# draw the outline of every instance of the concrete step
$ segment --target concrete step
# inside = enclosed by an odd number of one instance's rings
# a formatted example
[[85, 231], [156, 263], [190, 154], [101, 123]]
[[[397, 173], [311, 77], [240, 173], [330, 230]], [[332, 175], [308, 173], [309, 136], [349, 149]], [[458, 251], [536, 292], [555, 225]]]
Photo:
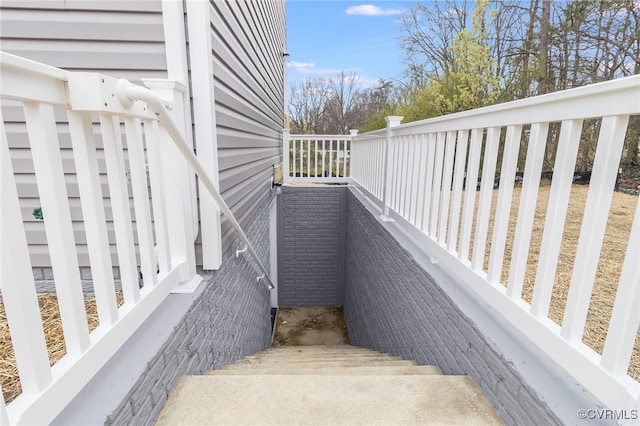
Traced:
[[264, 351], [258, 352], [253, 355], [258, 356], [280, 356], [284, 355], [289, 356], [329, 356], [333, 355], [356, 354], [366, 354], [389, 355], [384, 353], [368, 350], [357, 350], [345, 349], [329, 351], [287, 351], [275, 349], [271, 349]]
[[358, 354], [363, 355], [367, 354], [372, 355], [388, 355], [388, 354], [364, 348], [350, 347], [341, 347], [325, 346], [307, 347], [276, 348], [272, 347], [253, 354], [253, 356], [323, 356], [346, 355]]
[[326, 367], [303, 366], [276, 365], [272, 366], [264, 366], [259, 369], [240, 369], [214, 370], [208, 371], [202, 374], [209, 375], [252, 375], [256, 374], [263, 375], [311, 375], [315, 374], [332, 375], [360, 375], [364, 376], [369, 375], [442, 375], [441, 370], [436, 366], [375, 366], [371, 367], [365, 366], [339, 367]]
[[361, 347], [348, 344], [332, 344], [330, 345], [324, 344], [320, 345], [303, 345], [277, 346], [273, 346], [264, 350], [303, 350], [307, 351], [318, 350], [336, 350], [347, 349], [370, 350], [367, 348]]
[[276, 354], [274, 353], [283, 354], [300, 354], [298, 355], [307, 354], [324, 354], [347, 353], [374, 353], [378, 354], [383, 353], [377, 351], [361, 348], [345, 348], [323, 349], [325, 350], [319, 349], [308, 350], [300, 349], [269, 348], [257, 353], [262, 354]]
[[276, 348], [272, 347], [259, 352], [257, 353], [295, 353], [304, 354], [302, 353], [311, 354], [324, 354], [354, 352], [367, 352], [382, 353], [364, 348], [349, 347], [319, 346], [297, 346], [295, 347], [280, 347]]
[[233, 364], [223, 366], [222, 369], [228, 370], [232, 369], [255, 368], [260, 368], [266, 366], [276, 366], [274, 365], [288, 366], [292, 368], [297, 365], [311, 367], [344, 367], [367, 366], [415, 366], [419, 365], [415, 361], [378, 359], [370, 360], [359, 360], [319, 361], [293, 363], [285, 362], [264, 362], [257, 360], [240, 360]]
[[160, 414], [157, 425], [211, 424], [310, 425], [383, 424], [419, 424], [498, 425], [503, 423], [472, 380], [465, 376], [412, 375], [408, 376], [372, 376], [266, 375], [240, 376], [210, 375], [183, 377]]
[[346, 354], [342, 355], [330, 355], [326, 356], [308, 355], [295, 355], [287, 356], [289, 355], [257, 356], [247, 356], [242, 359], [246, 360], [272, 362], [292, 362], [325, 361], [348, 360], [360, 359], [371, 360], [376, 359], [381, 360], [385, 359], [394, 360], [403, 360], [399, 357], [393, 357], [388, 355], [378, 354], [379, 355], [373, 354]]

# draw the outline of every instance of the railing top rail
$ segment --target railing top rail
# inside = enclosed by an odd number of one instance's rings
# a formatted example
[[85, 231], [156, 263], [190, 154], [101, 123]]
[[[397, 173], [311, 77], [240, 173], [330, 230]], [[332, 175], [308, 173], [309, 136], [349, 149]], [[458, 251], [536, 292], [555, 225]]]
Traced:
[[[640, 74], [627, 77], [595, 84], [480, 108], [408, 123], [393, 128], [393, 134], [399, 136], [422, 132], [432, 132], [465, 129], [482, 128], [539, 122], [555, 122], [571, 119], [600, 117], [624, 114], [640, 114]], [[354, 137], [356, 141], [385, 136], [386, 128], [360, 134]]]
[[353, 137], [350, 135], [336, 135], [326, 134], [328, 135], [322, 134], [290, 134], [290, 139], [295, 140], [349, 140]]
[[20, 70], [25, 73], [31, 72], [63, 81], [67, 79], [68, 71], [41, 63], [5, 52], [0, 51], [0, 63], [2, 63], [3, 72], [10, 68], [14, 68]]
[[50, 104], [67, 104], [66, 82], [68, 77], [68, 72], [57, 68], [52, 67], [0, 51], [0, 62], [2, 69], [0, 76], [0, 96], [6, 99], [49, 103]]

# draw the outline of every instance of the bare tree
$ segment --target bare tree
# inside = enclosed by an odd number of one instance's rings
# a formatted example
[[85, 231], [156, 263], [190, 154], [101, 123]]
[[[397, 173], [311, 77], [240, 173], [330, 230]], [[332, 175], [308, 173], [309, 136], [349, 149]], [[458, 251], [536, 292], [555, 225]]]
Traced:
[[351, 128], [357, 128], [363, 120], [362, 116], [365, 111], [363, 91], [360, 81], [360, 77], [354, 73], [347, 74], [343, 71], [330, 80], [330, 96], [326, 105], [325, 113], [326, 117], [329, 121], [328, 125], [332, 133], [341, 134], [347, 134]]
[[314, 133], [319, 134], [326, 133], [326, 119], [324, 115], [325, 110], [330, 94], [329, 80], [325, 78], [311, 78], [302, 82], [297, 86], [292, 86], [290, 91], [289, 104], [289, 112], [293, 133]]
[[455, 37], [467, 26], [471, 2], [467, 0], [460, 1], [450, 0], [437, 0], [432, 2], [418, 3], [401, 19], [405, 35], [401, 40], [401, 47], [405, 54], [405, 60], [407, 64], [406, 77], [414, 83], [419, 85], [432, 78], [439, 78], [443, 77], [453, 59], [450, 48]]
[[341, 72], [333, 77], [310, 78], [291, 88], [289, 110], [292, 129], [293, 133], [338, 134], [348, 134], [350, 129], [358, 129], [366, 124], [371, 115], [384, 109], [391, 95], [392, 84], [388, 81], [382, 81], [375, 88], [364, 88], [358, 75], [351, 73]]

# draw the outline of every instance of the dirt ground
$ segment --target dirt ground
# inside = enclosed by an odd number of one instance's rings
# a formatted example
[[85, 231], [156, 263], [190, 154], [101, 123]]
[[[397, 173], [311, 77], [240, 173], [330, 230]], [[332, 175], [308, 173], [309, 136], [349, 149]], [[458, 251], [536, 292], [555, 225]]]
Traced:
[[273, 344], [274, 347], [320, 345], [349, 344], [342, 308], [324, 307], [312, 307], [310, 308], [280, 308], [278, 313]]

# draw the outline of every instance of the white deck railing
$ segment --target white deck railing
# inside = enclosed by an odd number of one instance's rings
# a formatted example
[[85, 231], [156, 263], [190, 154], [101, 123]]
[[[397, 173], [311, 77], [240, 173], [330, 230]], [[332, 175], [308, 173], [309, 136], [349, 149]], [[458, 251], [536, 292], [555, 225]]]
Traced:
[[[202, 281], [195, 269], [194, 228], [190, 186], [193, 170], [217, 201], [254, 256], [253, 250], [238, 224], [184, 139], [175, 119], [184, 126], [185, 87], [174, 82], [159, 79], [145, 82], [153, 91], [97, 73], [72, 73], [0, 52], [0, 97], [13, 108], [23, 111], [25, 123], [11, 122], [10, 134], [4, 119], [0, 120], [1, 196], [2, 204], [0, 226], [0, 287], [23, 393], [6, 406], [0, 399], [0, 424], [48, 424], [139, 327], [171, 291], [190, 291]], [[9, 147], [13, 144], [6, 136], [26, 132], [36, 178], [67, 354], [51, 367], [44, 334], [19, 196]], [[67, 186], [61, 153], [60, 134], [70, 137], [99, 322], [96, 329], [89, 332]], [[117, 253], [111, 254], [102, 185], [107, 181]], [[118, 306], [112, 268], [114, 257], [119, 265], [124, 304]], [[103, 150], [106, 172], [99, 169], [99, 150]], [[271, 286], [271, 281], [259, 261], [265, 281]], [[162, 102], [170, 105], [174, 113], [173, 119]], [[140, 287], [138, 270], [142, 273], [143, 281]]]
[[351, 142], [357, 131], [351, 131], [351, 135], [290, 135], [288, 130], [283, 130], [283, 154], [284, 160], [283, 164], [284, 174], [283, 179], [285, 184], [295, 182], [311, 182], [344, 183], [351, 182], [350, 177]]
[[[399, 124], [402, 117], [388, 117], [388, 128], [352, 137], [349, 178], [379, 205], [382, 220], [394, 220], [419, 240], [434, 262], [439, 262], [455, 273], [477, 296], [517, 327], [592, 393], [611, 408], [628, 410], [639, 409], [640, 384], [627, 374], [640, 320], [640, 207], [635, 200], [635, 213], [602, 356], [582, 342], [585, 326], [626, 132], [630, 115], [640, 114], [640, 75], [590, 86], [403, 125]], [[587, 119], [601, 119], [597, 147], [564, 316], [560, 327], [548, 317], [583, 123]], [[552, 122], [561, 123], [549, 199], [531, 303], [523, 300], [523, 290], [549, 127]], [[511, 255], [504, 259], [520, 147], [526, 144], [527, 148], [519, 203]], [[306, 160], [303, 170], [313, 169], [313, 141], [310, 149], [307, 141], [323, 140], [324, 136], [293, 136], [293, 158]], [[501, 147], [502, 159], [495, 214], [491, 216], [495, 176]], [[508, 278], [503, 281], [503, 267], [508, 270]], [[480, 176], [479, 193], [475, 188]], [[494, 231], [489, 233], [490, 220]]]

